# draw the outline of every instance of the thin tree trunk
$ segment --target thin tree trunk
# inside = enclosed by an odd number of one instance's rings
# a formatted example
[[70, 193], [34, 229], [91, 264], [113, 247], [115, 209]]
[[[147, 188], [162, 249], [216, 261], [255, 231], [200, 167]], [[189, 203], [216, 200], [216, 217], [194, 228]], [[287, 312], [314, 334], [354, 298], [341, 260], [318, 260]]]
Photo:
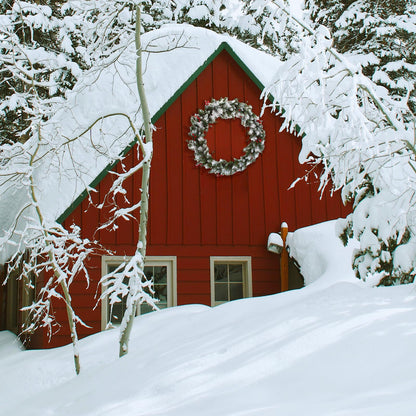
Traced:
[[[51, 248], [48, 253], [49, 259], [52, 265], [56, 279], [60, 282], [61, 287], [65, 301], [68, 321], [73, 349], [75, 370], [77, 375], [80, 373], [80, 363], [79, 354], [77, 346], [78, 340], [74, 313], [71, 304], [71, 298], [65, 278], [62, 277], [61, 270], [54, 257]], [[35, 192], [34, 180], [32, 174], [30, 176], [30, 193], [38, 218], [40, 224], [43, 230], [44, 235], [47, 239], [48, 234], [44, 227], [44, 219], [41, 211], [38, 202]], [[30, 160], [29, 164], [32, 169], [33, 163], [40, 146], [41, 135], [39, 128], [38, 137], [38, 144], [36, 149]], [[46, 242], [47, 246], [50, 246], [50, 243]]]
[[[137, 250], [141, 255], [141, 260], [139, 266], [140, 270], [144, 270], [144, 261], [146, 253], [149, 193], [150, 168], [152, 156], [152, 130], [150, 114], [144, 89], [142, 70], [142, 54], [140, 34], [141, 26], [141, 16], [140, 7], [136, 6], [136, 25], [135, 36], [137, 60], [136, 61], [136, 78], [142, 111], [145, 135], [144, 141], [146, 151], [151, 153], [143, 155], [146, 159], [143, 165], [142, 176], [142, 187], [140, 213], [139, 236]], [[132, 306], [130, 314], [126, 325], [120, 336], [120, 343], [119, 356], [122, 357], [128, 353], [128, 345], [131, 331], [138, 306], [136, 302]]]

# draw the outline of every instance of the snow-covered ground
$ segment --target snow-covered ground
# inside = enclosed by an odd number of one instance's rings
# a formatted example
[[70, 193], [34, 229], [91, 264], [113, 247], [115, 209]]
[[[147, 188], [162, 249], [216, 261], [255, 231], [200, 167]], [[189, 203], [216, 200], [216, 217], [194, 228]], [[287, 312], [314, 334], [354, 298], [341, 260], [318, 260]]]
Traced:
[[334, 222], [297, 231], [289, 240], [310, 285], [302, 289], [266, 297], [240, 300], [214, 308], [197, 305], [182, 306], [157, 312], [138, 318], [134, 327], [128, 356], [118, 359], [118, 331], [112, 330], [80, 340], [81, 376], [75, 376], [72, 360], [72, 350], [69, 346], [51, 350], [21, 351], [12, 333], [0, 331], [0, 415], [84, 416], [89, 415], [239, 416], [335, 415], [340, 416], [414, 416], [416, 409], [416, 293], [413, 285], [384, 288], [367, 287], [354, 278], [347, 265], [353, 248], [344, 249], [334, 235]]

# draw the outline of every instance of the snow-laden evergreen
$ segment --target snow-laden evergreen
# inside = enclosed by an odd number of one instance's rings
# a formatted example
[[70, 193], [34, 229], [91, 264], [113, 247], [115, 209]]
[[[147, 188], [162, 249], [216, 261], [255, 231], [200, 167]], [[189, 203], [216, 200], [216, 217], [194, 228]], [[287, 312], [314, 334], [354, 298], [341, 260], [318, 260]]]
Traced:
[[416, 114], [416, 92], [415, 88], [416, 72], [416, 5], [415, 1], [387, 0], [378, 1], [374, 0], [359, 0], [344, 2], [336, 0], [327, 1], [317, 0], [307, 0], [307, 4], [313, 20], [328, 27], [332, 33], [337, 50], [348, 55], [362, 66], [364, 74], [370, 77], [373, 81], [389, 90], [390, 94], [396, 101], [395, 105], [410, 117]]
[[61, 103], [67, 90], [73, 87], [85, 67], [81, 54], [82, 50], [79, 45], [80, 37], [72, 35], [70, 29], [76, 26], [76, 20], [67, 21], [55, 4], [48, 5], [32, 1], [10, 1], [2, 3], [0, 19], [0, 56], [1, 74], [0, 81], [1, 85], [0, 96], [0, 144], [9, 141], [26, 141], [35, 131], [38, 125], [53, 115], [57, 104]]
[[354, 202], [354, 212], [339, 231], [344, 241], [353, 236], [360, 241], [360, 247], [356, 252], [353, 263], [358, 277], [380, 284], [408, 283], [413, 281], [416, 271], [414, 228], [416, 211], [415, 201], [416, 177], [415, 126], [409, 114], [388, 90], [374, 83], [362, 73], [360, 64], [334, 49], [331, 35], [327, 29], [321, 26], [314, 30], [303, 22], [298, 20], [300, 26], [307, 31], [298, 52], [288, 59], [276, 74], [273, 82], [263, 94], [273, 96], [273, 105], [285, 119], [283, 127], [303, 135], [300, 162], [311, 162], [311, 172], [319, 166], [323, 166], [321, 177], [322, 188], [330, 183], [342, 191], [343, 198]]

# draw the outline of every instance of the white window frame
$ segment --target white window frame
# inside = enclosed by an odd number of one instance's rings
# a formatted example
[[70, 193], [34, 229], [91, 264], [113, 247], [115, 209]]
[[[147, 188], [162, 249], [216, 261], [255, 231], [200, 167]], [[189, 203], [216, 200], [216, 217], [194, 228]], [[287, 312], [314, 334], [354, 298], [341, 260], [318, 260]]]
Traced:
[[253, 297], [252, 290], [252, 275], [251, 256], [210, 256], [210, 278], [211, 300], [211, 306], [213, 307], [227, 302], [215, 303], [215, 285], [214, 264], [243, 264], [243, 298]]
[[[177, 260], [176, 256], [146, 256], [145, 261], [145, 266], [167, 266], [168, 292], [168, 307], [177, 306]], [[108, 267], [112, 265], [118, 265], [131, 258], [127, 256], [102, 256], [101, 263], [101, 270], [102, 276], [108, 273]], [[101, 300], [101, 330], [105, 330], [107, 325], [108, 307], [108, 296]], [[140, 314], [140, 308], [137, 308], [136, 316]], [[101, 294], [103, 291], [103, 287], [101, 287]]]

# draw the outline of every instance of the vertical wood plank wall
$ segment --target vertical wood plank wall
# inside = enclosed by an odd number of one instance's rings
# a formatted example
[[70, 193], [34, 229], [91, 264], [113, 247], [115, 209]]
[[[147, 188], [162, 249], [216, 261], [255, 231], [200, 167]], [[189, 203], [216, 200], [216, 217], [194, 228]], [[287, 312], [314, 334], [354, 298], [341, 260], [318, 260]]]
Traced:
[[[151, 172], [148, 256], [177, 256], [177, 304], [198, 303], [210, 304], [210, 256], [252, 256], [253, 296], [266, 295], [280, 291], [279, 256], [266, 251], [268, 233], [278, 232], [282, 221], [288, 222], [290, 232], [301, 227], [347, 215], [350, 209], [343, 206], [339, 196], [331, 197], [326, 191], [322, 197], [317, 191], [318, 179], [309, 178], [309, 183], [302, 181], [293, 189], [288, 189], [295, 179], [304, 175], [306, 168], [298, 163], [298, 156], [301, 146], [300, 139], [286, 132], [279, 132], [282, 120], [266, 111], [262, 118], [266, 134], [266, 143], [264, 151], [257, 161], [242, 172], [229, 177], [218, 177], [195, 165], [192, 151], [186, 149], [191, 116], [204, 106], [204, 101], [224, 97], [250, 103], [255, 114], [260, 114], [262, 103], [259, 98], [260, 91], [227, 52], [223, 50], [157, 121], [154, 136], [154, 153]], [[78, 224], [86, 237], [98, 240], [116, 255], [130, 255], [134, 253], [138, 230], [137, 222], [119, 221], [117, 231], [95, 231], [99, 224], [107, 221], [109, 208], [105, 205], [101, 211], [94, 206], [103, 200], [111, 184], [112, 175], [108, 174], [93, 193], [68, 218], [63, 225]], [[91, 283], [88, 288], [83, 280], [73, 283], [72, 292], [74, 305], [89, 328], [79, 328], [80, 337], [100, 330], [101, 320], [100, 306], [91, 312], [91, 306], [97, 304], [97, 284], [101, 276], [101, 259], [95, 256], [89, 262]], [[206, 137], [211, 151], [215, 158], [240, 157], [245, 143], [245, 131], [237, 120], [218, 120], [217, 124], [210, 129]], [[140, 174], [128, 181], [127, 196], [133, 203], [139, 200]], [[68, 331], [63, 327], [50, 345], [61, 345], [68, 341]], [[55, 309], [60, 322], [65, 322], [65, 305], [56, 305]], [[126, 159], [127, 168], [136, 162], [135, 148]], [[122, 169], [119, 163], [116, 170]]]

